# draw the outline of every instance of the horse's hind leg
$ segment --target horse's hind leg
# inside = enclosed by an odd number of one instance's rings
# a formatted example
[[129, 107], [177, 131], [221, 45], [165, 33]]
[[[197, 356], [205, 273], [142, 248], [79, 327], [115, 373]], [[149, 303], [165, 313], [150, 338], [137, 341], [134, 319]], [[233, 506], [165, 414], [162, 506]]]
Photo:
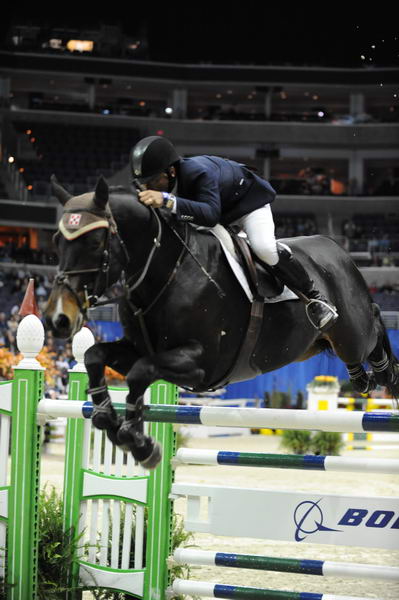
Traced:
[[368, 361], [373, 370], [374, 376], [378, 385], [385, 386], [396, 400], [399, 396], [399, 363], [392, 350], [386, 329], [381, 319], [379, 306], [373, 302], [372, 307], [375, 320], [376, 328], [378, 332], [378, 340], [374, 348], [368, 357]]
[[151, 437], [144, 434], [143, 425], [143, 394], [150, 384], [159, 379], [164, 379], [178, 385], [185, 385], [194, 386], [200, 383], [204, 375], [203, 370], [198, 367], [197, 360], [202, 354], [202, 347], [195, 341], [182, 347], [160, 353], [154, 356], [141, 358], [133, 366], [127, 374], [127, 381], [129, 388], [129, 393], [127, 397], [126, 419], [121, 425], [117, 433], [117, 444], [121, 446], [126, 450], [130, 450], [136, 460], [140, 462], [143, 467], [149, 469], [155, 468], [161, 459], [161, 449], [159, 443], [155, 442]]
[[365, 394], [368, 393], [376, 388], [376, 381], [373, 374], [367, 373], [360, 362], [355, 364], [347, 364], [346, 366], [349, 374], [350, 380], [354, 388], [357, 392]]
[[[377, 385], [386, 386], [394, 398], [399, 398], [399, 365], [389, 346], [386, 345], [386, 340], [383, 339], [378, 342], [376, 346], [369, 356], [368, 361], [373, 370], [374, 375]], [[384, 336], [386, 336], [386, 332], [384, 332]]]

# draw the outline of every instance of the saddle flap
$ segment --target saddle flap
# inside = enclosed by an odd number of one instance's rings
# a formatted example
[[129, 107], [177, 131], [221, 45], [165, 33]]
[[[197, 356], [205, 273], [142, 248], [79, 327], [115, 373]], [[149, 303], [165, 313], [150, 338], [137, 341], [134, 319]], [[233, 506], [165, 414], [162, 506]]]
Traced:
[[261, 261], [255, 254], [246, 240], [235, 232], [231, 230], [229, 230], [238, 255], [240, 259], [249, 284], [254, 297], [267, 297], [265, 298], [275, 297], [282, 293], [284, 286], [274, 275], [271, 267]]

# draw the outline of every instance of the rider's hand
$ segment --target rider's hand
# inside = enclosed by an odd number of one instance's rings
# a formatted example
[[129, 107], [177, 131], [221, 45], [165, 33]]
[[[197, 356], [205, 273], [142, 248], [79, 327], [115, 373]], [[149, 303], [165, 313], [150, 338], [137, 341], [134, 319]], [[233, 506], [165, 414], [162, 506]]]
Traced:
[[139, 200], [144, 204], [148, 206], [154, 206], [154, 208], [159, 208], [163, 206], [163, 197], [162, 192], [151, 190], [147, 190], [139, 192]]

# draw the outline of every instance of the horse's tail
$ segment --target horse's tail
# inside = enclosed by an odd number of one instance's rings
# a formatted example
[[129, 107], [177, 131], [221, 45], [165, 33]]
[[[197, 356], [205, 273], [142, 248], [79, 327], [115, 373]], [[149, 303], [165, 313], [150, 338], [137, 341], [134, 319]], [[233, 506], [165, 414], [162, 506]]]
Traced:
[[380, 336], [380, 340], [386, 353], [388, 358], [392, 358], [397, 361], [397, 359], [394, 354], [391, 345], [387, 331], [382, 319], [381, 315], [381, 311], [379, 305], [372, 301], [372, 308], [375, 319], [376, 318], [378, 326]]
[[322, 338], [316, 342], [318, 348], [320, 348], [320, 352], [325, 352], [331, 357], [336, 357], [336, 354], [333, 349], [329, 340]]
[[393, 351], [385, 324], [382, 322], [381, 313], [379, 305], [373, 302], [372, 307], [373, 313], [376, 320], [379, 331], [379, 339], [389, 361], [390, 368], [391, 382], [386, 384], [387, 387], [391, 395], [396, 401], [396, 406], [398, 409], [399, 389], [399, 362]]

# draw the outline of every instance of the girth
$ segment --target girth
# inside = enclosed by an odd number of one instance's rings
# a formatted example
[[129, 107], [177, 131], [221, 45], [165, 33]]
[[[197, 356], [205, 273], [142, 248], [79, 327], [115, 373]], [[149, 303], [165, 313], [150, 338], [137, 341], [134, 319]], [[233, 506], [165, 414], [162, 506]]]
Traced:
[[260, 283], [257, 270], [247, 242], [241, 237], [234, 232], [230, 231], [234, 244], [239, 256], [241, 257], [244, 269], [246, 271], [248, 280], [253, 296], [250, 313], [248, 327], [235, 359], [229, 371], [225, 374], [223, 378], [207, 387], [207, 391], [217, 389], [223, 387], [233, 381], [252, 379], [262, 372], [253, 362], [254, 353], [260, 333], [262, 328], [264, 304], [265, 300], [264, 295], [260, 293]]

